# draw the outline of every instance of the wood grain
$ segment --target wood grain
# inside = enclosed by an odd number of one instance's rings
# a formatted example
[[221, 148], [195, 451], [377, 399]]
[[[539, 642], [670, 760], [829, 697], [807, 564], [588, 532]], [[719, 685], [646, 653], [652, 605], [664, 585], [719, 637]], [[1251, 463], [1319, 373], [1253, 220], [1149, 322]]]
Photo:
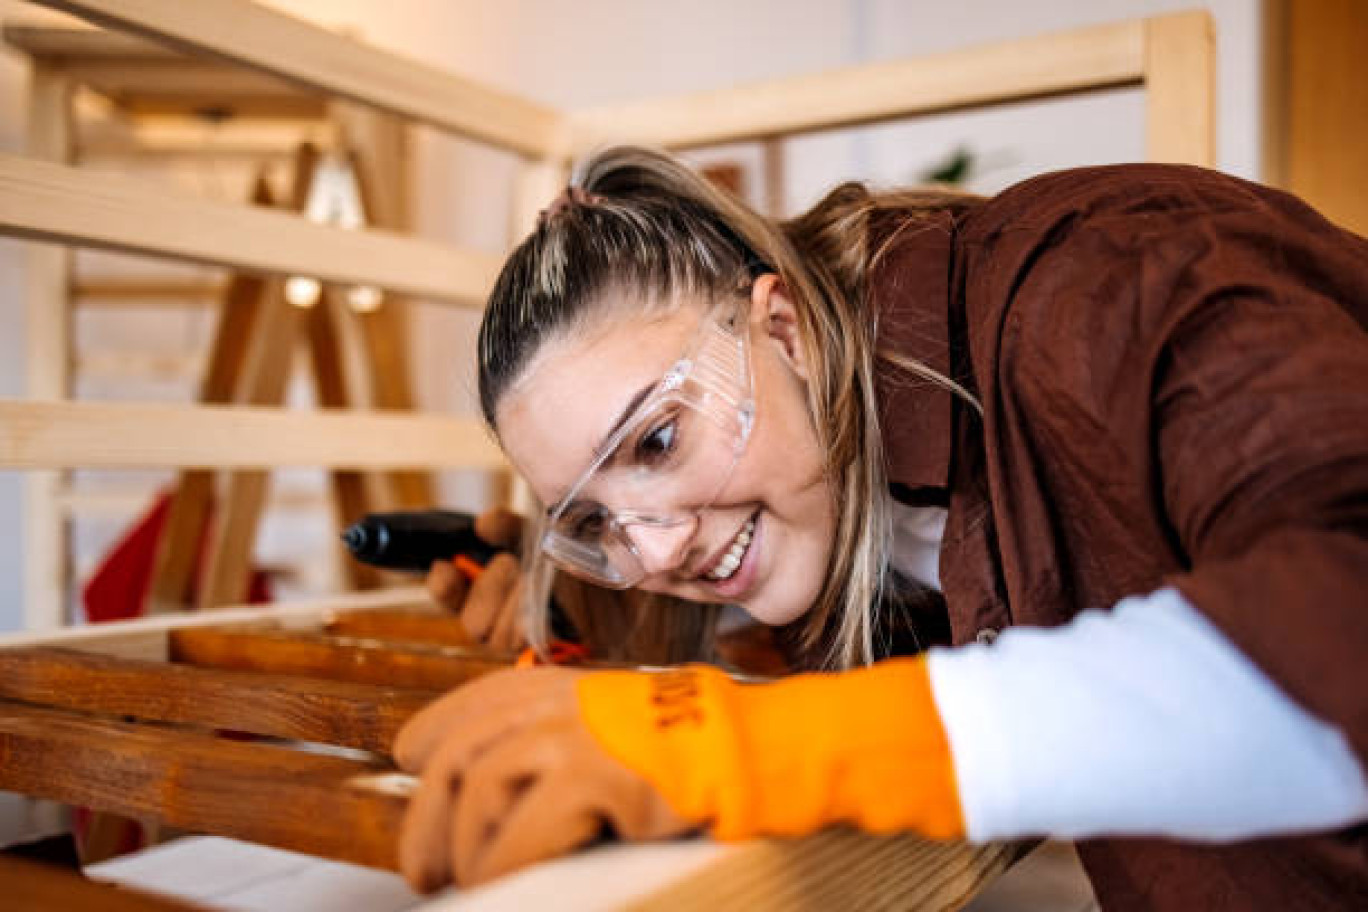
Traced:
[[186, 406], [103, 402], [49, 402], [0, 400], [0, 469], [72, 467], [99, 468], [267, 468], [297, 466], [364, 468], [450, 468], [493, 469], [506, 467], [505, 459], [480, 422], [431, 414], [343, 410], [304, 411], [275, 408]]
[[207, 912], [206, 907], [181, 900], [89, 880], [76, 871], [0, 855], [0, 881], [3, 885], [4, 908], [9, 912], [159, 912]]
[[54, 709], [0, 701], [0, 789], [143, 819], [154, 819], [192, 831], [227, 836], [368, 866], [395, 869], [397, 839], [406, 798], [371, 784], [389, 768], [339, 757], [318, 755], [267, 744], [241, 742], [147, 724], [130, 724]]
[[310, 676], [363, 683], [431, 690], [448, 690], [490, 672], [511, 666], [513, 657], [443, 646], [396, 643], [391, 641], [280, 631], [209, 629], [177, 629], [170, 633], [169, 648], [171, 660], [200, 666]]
[[271, 275], [302, 275], [347, 285], [374, 285], [417, 297], [471, 306], [482, 305], [501, 264], [497, 256], [374, 230], [352, 230], [315, 224], [296, 216], [242, 205], [211, 201], [169, 191], [155, 182], [0, 154], [0, 233], [207, 264]]
[[470, 636], [459, 616], [428, 611], [402, 611], [368, 610], [347, 613], [331, 620], [325, 627], [326, 632], [337, 635], [399, 642], [422, 643], [469, 648], [476, 648], [477, 644]]
[[561, 118], [553, 109], [329, 31], [264, 6], [240, 0], [199, 0], [189, 5], [180, 0], [38, 0], [43, 5], [72, 13], [90, 21], [170, 44], [179, 49], [225, 58], [328, 94], [350, 98], [448, 131], [535, 157], [551, 153], [561, 145]]
[[794, 134], [1116, 86], [1142, 84], [1144, 68], [1144, 23], [1137, 20], [1009, 41], [911, 59], [877, 63], [687, 95], [586, 109], [571, 113], [572, 147], [580, 155], [614, 138], [680, 148]]
[[261, 735], [339, 745], [387, 754], [399, 729], [412, 715], [437, 696], [435, 692], [306, 677], [201, 668], [176, 664], [118, 658], [77, 651], [42, 647], [0, 651], [0, 698], [97, 714], [193, 725]]

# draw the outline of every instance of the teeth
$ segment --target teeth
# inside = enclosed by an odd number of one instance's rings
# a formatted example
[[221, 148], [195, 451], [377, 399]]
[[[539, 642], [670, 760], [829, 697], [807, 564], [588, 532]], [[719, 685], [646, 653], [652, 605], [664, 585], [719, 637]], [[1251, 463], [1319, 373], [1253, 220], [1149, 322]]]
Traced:
[[710, 580], [721, 581], [730, 578], [739, 566], [751, 541], [754, 527], [754, 518], [745, 523], [728, 551], [706, 575]]

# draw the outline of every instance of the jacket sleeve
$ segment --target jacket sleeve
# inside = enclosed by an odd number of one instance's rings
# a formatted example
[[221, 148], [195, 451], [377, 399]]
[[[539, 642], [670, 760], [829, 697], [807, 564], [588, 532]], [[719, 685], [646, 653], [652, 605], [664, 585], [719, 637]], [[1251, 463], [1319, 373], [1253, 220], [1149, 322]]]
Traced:
[[1343, 305], [1362, 303], [1332, 298], [1353, 291], [1319, 287], [1312, 270], [1335, 263], [1331, 250], [1319, 261], [1306, 245], [1289, 239], [1288, 247], [1302, 254], [1279, 263], [1257, 255], [1265, 246], [1231, 240], [1232, 259], [1246, 268], [1221, 275], [1207, 275], [1198, 263], [1193, 267], [1191, 301], [1168, 339], [1155, 393], [1155, 430], [1165, 512], [1190, 563], [1190, 570], [1168, 580], [1300, 704], [1345, 732], [1361, 761], [1368, 756], [1368, 529], [1368, 337]]
[[[1065, 409], [1085, 410], [1094, 442], [1048, 441], [1067, 450], [1050, 458], [1075, 473], [1088, 471], [1102, 498], [1119, 467], [1077, 463], [1077, 453], [1114, 452], [1143, 483], [1177, 566], [1152, 584], [1173, 586], [1295, 701], [1345, 734], [1361, 763], [1368, 754], [1368, 367], [1368, 242], [1331, 224], [1289, 195], [1198, 169], [1144, 167], [1140, 178], [1074, 189], [1084, 200], [1046, 230], [1008, 226], [1030, 238], [1019, 279], [1032, 287], [1027, 311], [1015, 306], [1004, 325], [1028, 341], [1010, 382], [1031, 385], [1029, 403], [1045, 420]], [[1060, 195], [1067, 187], [1046, 177], [1032, 193]]]

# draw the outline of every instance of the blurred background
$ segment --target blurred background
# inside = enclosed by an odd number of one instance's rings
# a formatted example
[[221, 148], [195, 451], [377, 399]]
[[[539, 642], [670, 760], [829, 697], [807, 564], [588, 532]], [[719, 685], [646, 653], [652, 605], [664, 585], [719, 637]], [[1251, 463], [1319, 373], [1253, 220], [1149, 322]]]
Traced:
[[[1193, 8], [1213, 14], [1218, 44], [1218, 166], [1231, 174], [1288, 187], [1359, 233], [1368, 232], [1368, 82], [1354, 57], [1368, 37], [1368, 4], [1357, 0], [1009, 0], [694, 0], [688, 4], [632, 0], [268, 0], [269, 5], [384, 48], [554, 106], [570, 108], [720, 87]], [[1145, 114], [1141, 89], [1118, 90], [814, 135], [782, 143], [783, 192], [771, 190], [773, 160], [751, 144], [699, 150], [688, 156], [760, 206], [792, 215], [834, 183], [855, 177], [885, 186], [944, 179], [989, 194], [1028, 176], [1063, 167], [1144, 159]], [[224, 276], [216, 270], [80, 250], [74, 260], [74, 279], [90, 300], [72, 309], [71, 388], [81, 399], [192, 402], [217, 318], [214, 295]], [[77, 147], [84, 166], [125, 172], [219, 200], [243, 203], [262, 168], [280, 193], [295, 143], [321, 138], [330, 126], [307, 118], [249, 117], [211, 109], [175, 117], [122, 109], [117, 100], [91, 93], [78, 99]], [[507, 247], [514, 158], [417, 126], [409, 135], [407, 176], [396, 187], [417, 235], [498, 253]], [[322, 472], [277, 472], [254, 558], [278, 599], [337, 589], [341, 568]], [[93, 571], [172, 479], [169, 472], [74, 472], [59, 494], [67, 554], [65, 620], [82, 622], [77, 593]], [[416, 303], [408, 320], [409, 374], [419, 409], [473, 415], [472, 351], [477, 312]], [[29, 367], [25, 350], [25, 244], [0, 239], [0, 397], [23, 397]], [[0, 632], [24, 626], [23, 474], [0, 472]], [[24, 152], [31, 57], [11, 42], [0, 51], [0, 152]], [[483, 476], [449, 473], [436, 480], [435, 497], [444, 505], [478, 511], [496, 496]], [[72, 24], [60, 16], [14, 0], [0, 0], [4, 23]], [[288, 386], [288, 402], [307, 407], [315, 395], [306, 377], [295, 376]], [[155, 276], [156, 290], [137, 291]]]

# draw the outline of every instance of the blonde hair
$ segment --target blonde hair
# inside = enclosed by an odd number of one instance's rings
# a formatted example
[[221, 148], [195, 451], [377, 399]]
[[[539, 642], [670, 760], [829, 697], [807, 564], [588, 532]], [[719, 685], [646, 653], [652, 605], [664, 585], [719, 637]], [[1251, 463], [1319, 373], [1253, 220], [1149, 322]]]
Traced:
[[[757, 259], [780, 277], [794, 303], [810, 372], [807, 396], [838, 516], [832, 561], [815, 604], [798, 626], [804, 667], [841, 668], [875, 659], [880, 605], [890, 593], [891, 509], [883, 460], [875, 377], [881, 362], [970, 398], [958, 384], [920, 363], [894, 353], [876, 353], [877, 319], [866, 289], [871, 271], [902, 229], [924, 222], [928, 214], [965, 209], [974, 199], [954, 192], [901, 190], [875, 194], [856, 182], [838, 186], [809, 211], [785, 223], [767, 219], [669, 156], [637, 147], [617, 147], [594, 156], [584, 166], [578, 185], [583, 191], [555, 209], [509, 257], [491, 295], [479, 337], [479, 391], [484, 416], [493, 428], [499, 402], [546, 342], [581, 327], [609, 297], [660, 308], [687, 295], [711, 301], [745, 287]], [[716, 611], [658, 596], [615, 600], [567, 582], [555, 584], [557, 597], [598, 654], [641, 661], [674, 661], [705, 656]], [[554, 574], [530, 536], [525, 607], [529, 640], [544, 650], [549, 626], [547, 602]]]

